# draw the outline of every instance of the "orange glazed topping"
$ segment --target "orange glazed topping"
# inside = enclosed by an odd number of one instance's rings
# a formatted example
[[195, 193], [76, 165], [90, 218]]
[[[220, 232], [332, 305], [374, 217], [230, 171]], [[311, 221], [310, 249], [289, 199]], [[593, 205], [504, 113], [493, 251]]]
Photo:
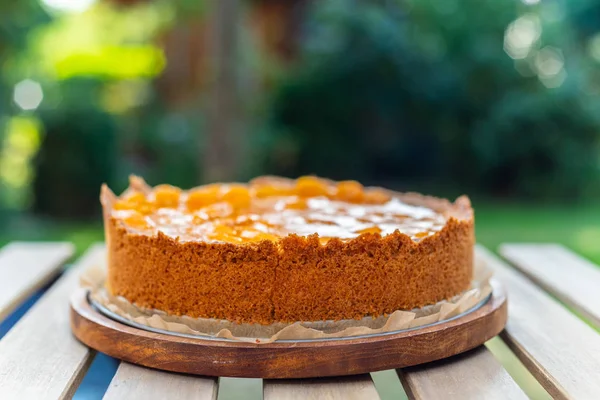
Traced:
[[397, 230], [418, 241], [442, 229], [447, 221], [445, 216], [429, 208], [407, 204], [379, 189], [365, 189], [359, 182], [351, 181], [333, 183], [309, 176], [298, 178], [294, 183], [274, 181], [270, 182], [254, 182], [249, 185], [235, 184], [219, 184], [209, 185], [186, 191], [167, 185], [156, 186], [149, 194], [130, 190], [119, 198], [113, 207], [112, 216], [123, 223], [130, 231], [152, 235], [160, 231], [164, 234], [185, 241], [199, 240], [209, 242], [247, 243], [265, 240], [275, 240], [289, 234], [304, 236], [318, 234], [323, 243], [332, 238], [351, 239], [364, 234], [390, 234]]

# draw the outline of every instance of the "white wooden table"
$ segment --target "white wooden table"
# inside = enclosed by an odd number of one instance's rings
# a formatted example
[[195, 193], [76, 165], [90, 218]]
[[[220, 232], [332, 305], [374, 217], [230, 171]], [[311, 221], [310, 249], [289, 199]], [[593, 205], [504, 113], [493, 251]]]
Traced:
[[[559, 245], [507, 244], [500, 247], [499, 252], [507, 261], [501, 259], [482, 247], [476, 249], [477, 256], [485, 260], [507, 288], [509, 300], [509, 321], [500, 338], [546, 390], [543, 395], [559, 399], [600, 399], [600, 335], [593, 327], [600, 327], [600, 268]], [[73, 255], [73, 246], [68, 243], [13, 243], [0, 250], [0, 335], [25, 308], [30, 307], [0, 340], [0, 400], [55, 399], [82, 397], [77, 390], [94, 360], [104, 357], [82, 345], [72, 336], [69, 326], [69, 297], [78, 284], [79, 271], [104, 260], [103, 245], [92, 246], [69, 270], [63, 271], [63, 266]], [[520, 399], [528, 397], [487, 347], [483, 346], [470, 352], [444, 361], [396, 371], [399, 379], [380, 386], [382, 373], [340, 378], [253, 382], [259, 385], [258, 393], [245, 393], [260, 398], [260, 385], [263, 399], [378, 399], [383, 395], [400, 399], [404, 394], [417, 399]], [[216, 399], [220, 390], [224, 397], [232, 380], [190, 376], [152, 370], [125, 363], [113, 362], [117, 369], [108, 369], [104, 378], [108, 385], [98, 389], [87, 398], [122, 399]], [[575, 313], [585, 318], [588, 324], [578, 317]]]

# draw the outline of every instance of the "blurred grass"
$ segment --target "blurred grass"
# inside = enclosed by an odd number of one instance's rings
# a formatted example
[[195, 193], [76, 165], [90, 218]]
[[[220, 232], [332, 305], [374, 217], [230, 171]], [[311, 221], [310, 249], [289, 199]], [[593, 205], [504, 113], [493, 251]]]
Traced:
[[492, 250], [496, 251], [499, 245], [506, 242], [553, 242], [563, 244], [579, 254], [600, 265], [600, 207], [591, 205], [570, 205], [572, 206], [501, 204], [485, 203], [481, 204], [475, 203], [477, 241]]
[[104, 234], [101, 222], [61, 222], [28, 218], [21, 218], [16, 221], [12, 221], [0, 231], [0, 247], [12, 241], [66, 241], [71, 242], [75, 245], [77, 258], [83, 254], [90, 245], [104, 240]]

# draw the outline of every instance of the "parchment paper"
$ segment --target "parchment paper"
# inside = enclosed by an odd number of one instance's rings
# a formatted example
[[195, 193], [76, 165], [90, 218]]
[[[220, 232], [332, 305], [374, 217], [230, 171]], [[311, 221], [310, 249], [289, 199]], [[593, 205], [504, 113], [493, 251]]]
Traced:
[[368, 317], [358, 320], [324, 321], [287, 323], [275, 323], [270, 325], [248, 324], [240, 324], [224, 320], [169, 315], [159, 310], [145, 309], [131, 303], [123, 297], [111, 295], [104, 287], [106, 265], [99, 265], [89, 268], [83, 272], [80, 281], [83, 287], [89, 288], [91, 297], [97, 302], [116, 314], [128, 320], [151, 327], [168, 331], [193, 335], [210, 336], [263, 344], [286, 339], [290, 340], [347, 337], [394, 331], [426, 325], [449, 319], [474, 307], [486, 298], [492, 290], [489, 280], [492, 271], [480, 262], [475, 265], [474, 278], [469, 290], [449, 300], [421, 308], [408, 311], [401, 309], [388, 315], [375, 318]]

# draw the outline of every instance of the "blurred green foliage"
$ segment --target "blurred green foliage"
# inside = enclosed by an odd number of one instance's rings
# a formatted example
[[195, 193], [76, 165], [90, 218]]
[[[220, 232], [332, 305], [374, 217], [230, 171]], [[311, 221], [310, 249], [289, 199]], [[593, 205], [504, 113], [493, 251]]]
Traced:
[[[117, 190], [122, 190], [130, 173], [142, 174], [154, 183], [168, 181], [176, 184], [189, 185], [196, 180], [197, 140], [191, 127], [199, 111], [168, 110], [156, 95], [156, 90], [151, 81], [165, 66], [163, 51], [156, 45], [161, 33], [184, 20], [200, 18], [204, 3], [182, 0], [175, 2], [159, 1], [123, 6], [100, 2], [82, 14], [71, 14], [46, 10], [38, 0], [0, 4], [0, 58], [3, 62], [0, 78], [0, 131], [0, 217], [7, 214], [1, 210], [7, 207], [14, 211], [29, 210], [39, 214], [72, 219], [97, 217], [100, 208], [98, 200], [100, 183], [106, 182]], [[14, 150], [8, 141], [8, 126], [22, 126], [11, 122], [15, 116], [23, 116], [28, 124], [37, 128], [35, 133], [43, 143], [33, 158], [18, 157], [19, 166], [26, 176], [15, 169]], [[43, 89], [43, 102], [34, 110], [20, 110], [13, 98], [13, 87], [24, 78], [40, 82]], [[13, 135], [18, 139], [26, 133], [22, 129], [13, 129]]]
[[[598, 8], [585, 1], [566, 2], [546, 1], [531, 6], [505, 1], [398, 1], [372, 2], [349, 0], [317, 2], [307, 22], [301, 61], [282, 83], [273, 102], [274, 139], [267, 160], [268, 169], [291, 175], [318, 173], [337, 178], [357, 178], [367, 180], [397, 180], [459, 186], [465, 191], [538, 198], [572, 198], [590, 192], [600, 173], [600, 115], [597, 89], [600, 84], [597, 60], [588, 54], [587, 37], [577, 24], [581, 15]], [[600, 29], [600, 18], [588, 18], [588, 24]]]
[[[600, 194], [600, 6], [589, 0], [506, 1], [496, 0], [391, 0], [387, 1], [335, 0], [310, 3], [296, 38], [301, 48], [292, 64], [278, 65], [253, 41], [250, 27], [241, 24], [241, 59], [250, 61], [240, 67], [246, 93], [243, 159], [239, 177], [271, 173], [293, 176], [312, 173], [339, 179], [347, 178], [426, 191], [549, 199], [576, 199]], [[37, 0], [0, 3], [0, 194], [0, 218], [3, 208], [30, 210], [54, 216], [80, 218], [98, 213], [98, 184], [107, 182], [118, 191], [125, 187], [128, 173], [142, 174], [152, 183], [168, 182], [187, 187], [200, 183], [201, 150], [205, 142], [205, 111], [212, 105], [204, 83], [189, 84], [196, 92], [166, 98], [178, 73], [199, 64], [185, 58], [204, 54], [194, 53], [191, 38], [203, 29], [206, 2], [156, 0], [121, 6], [102, 0], [80, 15], [47, 12]], [[12, 100], [14, 85], [27, 78], [40, 83], [45, 95], [39, 109], [21, 110]], [[26, 126], [21, 136], [35, 136], [27, 154], [15, 155], [15, 145], [25, 142], [14, 129]], [[268, 83], [253, 82], [255, 69], [261, 67]], [[173, 74], [165, 78], [165, 68], [176, 66]], [[256, 3], [240, 3], [245, 13]], [[169, 50], [165, 43], [180, 44]]]
[[44, 143], [35, 160], [34, 200], [33, 211], [42, 214], [71, 219], [86, 218], [99, 214], [99, 188], [103, 182], [113, 183], [118, 159], [116, 136], [116, 125], [113, 117], [98, 106], [97, 101], [100, 87], [97, 81], [86, 79], [73, 79], [62, 82], [61, 90], [61, 108], [43, 109], [38, 113], [44, 128], [45, 138]]
[[[141, 112], [143, 116], [139, 122], [138, 135], [132, 135], [122, 138], [127, 163], [122, 168], [121, 178], [132, 172], [143, 176], [148, 182], [155, 184], [167, 182], [182, 187], [191, 187], [196, 185], [200, 182], [199, 169], [200, 142], [204, 116], [192, 107], [176, 110], [162, 110], [158, 104], [152, 103], [145, 107]], [[123, 189], [125, 181], [119, 183]]]

